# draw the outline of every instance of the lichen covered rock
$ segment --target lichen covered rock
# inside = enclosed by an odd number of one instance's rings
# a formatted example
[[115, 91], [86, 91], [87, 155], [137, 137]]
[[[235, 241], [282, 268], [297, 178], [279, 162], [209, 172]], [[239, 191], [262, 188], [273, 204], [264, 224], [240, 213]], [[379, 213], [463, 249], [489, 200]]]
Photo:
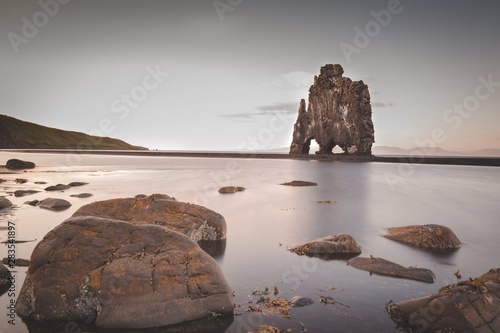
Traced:
[[303, 245], [299, 245], [288, 248], [288, 250], [297, 254], [323, 258], [324, 259], [330, 259], [350, 257], [358, 255], [363, 251], [351, 235], [342, 234], [340, 235], [333, 235], [316, 239]]
[[72, 215], [75, 216], [94, 216], [103, 217], [127, 221], [137, 225], [148, 224], [153, 224], [165, 227], [183, 234], [187, 236], [196, 242], [205, 241], [213, 241], [224, 240], [226, 237], [227, 226], [223, 216], [207, 208], [197, 205], [178, 201], [174, 198], [163, 194], [154, 194], [150, 196], [141, 195], [134, 198], [128, 198], [114, 199], [96, 202], [83, 206]]
[[500, 268], [496, 268], [477, 278], [449, 285], [440, 289], [439, 293], [421, 298], [403, 301], [396, 303], [392, 301], [386, 304], [386, 310], [397, 325], [410, 332], [420, 332], [424, 333], [441, 332], [468, 333], [468, 332], [489, 333], [500, 332]]
[[441, 225], [430, 224], [426, 225], [414, 225], [390, 228], [386, 231], [389, 233], [385, 236], [386, 238], [400, 242], [417, 247], [434, 250], [451, 250], [459, 248], [461, 246], [461, 242], [451, 229]]
[[331, 154], [334, 147], [339, 146], [345, 153], [353, 155], [371, 155], [371, 149], [374, 142], [374, 131], [368, 86], [361, 81], [353, 81], [349, 78], [342, 76], [344, 72], [342, 66], [329, 64], [322, 67], [319, 76], [314, 77], [314, 84], [310, 87], [307, 110], [305, 100], [300, 101], [297, 120], [294, 126], [293, 138], [289, 154], [309, 154], [311, 139], [316, 140], [320, 148], [317, 154]]
[[183, 234], [150, 224], [136, 225], [123, 221], [94, 217], [78, 217], [67, 220], [48, 233], [35, 249], [31, 257], [28, 273], [16, 305], [17, 315], [36, 321], [79, 321], [105, 328], [143, 328], [170, 325], [210, 317], [216, 314], [231, 315], [233, 310], [232, 292], [216, 262], [195, 243]]

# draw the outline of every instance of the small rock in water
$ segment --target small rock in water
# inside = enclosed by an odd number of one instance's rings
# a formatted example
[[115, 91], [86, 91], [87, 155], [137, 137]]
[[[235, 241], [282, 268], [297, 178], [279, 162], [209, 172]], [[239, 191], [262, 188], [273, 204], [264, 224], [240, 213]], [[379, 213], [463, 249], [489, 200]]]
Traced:
[[88, 185], [88, 183], [84, 182], [72, 182], [67, 185], [71, 187], [76, 187], [86, 185]]
[[436, 250], [445, 250], [456, 249], [461, 246], [461, 242], [451, 229], [441, 225], [430, 224], [426, 225], [413, 225], [402, 227], [388, 228], [388, 234], [383, 237], [421, 248]]
[[47, 187], [46, 189], [45, 187], [45, 191], [63, 191], [68, 189], [72, 187], [71, 186], [62, 184], [58, 184], [56, 185]]
[[38, 205], [40, 201], [38, 200], [34, 200], [26, 202], [26, 204], [30, 205], [31, 206], [36, 206]]
[[15, 183], [19, 184], [23, 184], [28, 182], [28, 180], [26, 179], [21, 178], [17, 178], [16, 180], [15, 178]]
[[297, 254], [323, 258], [324, 259], [335, 259], [359, 255], [362, 251], [360, 247], [351, 235], [342, 234], [340, 235], [333, 235], [317, 239], [303, 245], [298, 245], [287, 249]]
[[246, 189], [243, 187], [231, 186], [227, 186], [219, 189], [219, 193], [224, 194], [234, 193], [243, 191]]
[[356, 268], [368, 271], [371, 273], [393, 277], [410, 279], [424, 282], [433, 283], [435, 278], [434, 273], [429, 269], [409, 267], [407, 268], [393, 262], [380, 258], [371, 257], [369, 258], [358, 257], [350, 259], [347, 263], [349, 265]]
[[288, 182], [280, 184], [280, 185], [293, 186], [299, 186], [297, 187], [306, 186], [317, 186], [318, 184], [314, 182], [304, 181], [298, 180], [294, 180], [289, 182]]
[[54, 198], [47, 198], [39, 202], [38, 206], [41, 208], [50, 210], [55, 211], [59, 211], [64, 210], [70, 207], [71, 203], [66, 200], [62, 199]]
[[4, 197], [0, 197], [0, 210], [3, 209], [8, 208], [12, 206], [12, 202], [6, 198]]
[[70, 197], [83, 198], [87, 198], [93, 196], [93, 194], [89, 193], [80, 193], [82, 194], [70, 195]]
[[43, 181], [38, 181], [33, 183], [40, 185], [47, 184], [47, 182]]
[[21, 197], [37, 193], [39, 193], [39, 191], [31, 190], [18, 190], [14, 192], [14, 196], [17, 197]]
[[316, 303], [311, 299], [306, 297], [298, 296], [294, 296], [291, 300], [290, 302], [292, 307], [302, 307]]
[[36, 167], [35, 163], [27, 161], [23, 161], [18, 159], [11, 159], [7, 161], [6, 165], [7, 169], [19, 170], [24, 169], [32, 169]]
[[14, 259], [13, 260], [6, 257], [2, 259], [2, 263], [8, 266], [12, 265], [15, 266], [21, 267], [25, 267], [29, 266], [29, 260], [25, 259], [18, 258]]

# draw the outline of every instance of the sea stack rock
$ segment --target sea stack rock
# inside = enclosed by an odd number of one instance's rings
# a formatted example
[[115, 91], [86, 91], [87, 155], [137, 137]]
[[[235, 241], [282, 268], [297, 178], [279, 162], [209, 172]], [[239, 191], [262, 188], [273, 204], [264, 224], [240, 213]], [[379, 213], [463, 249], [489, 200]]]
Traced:
[[344, 72], [340, 65], [329, 64], [322, 67], [319, 76], [315, 76], [314, 83], [310, 88], [307, 109], [305, 99], [300, 100], [297, 120], [294, 126], [293, 139], [290, 149], [290, 154], [309, 154], [310, 144], [312, 139], [316, 140], [320, 148], [317, 154], [331, 154], [334, 147], [339, 146], [345, 153], [353, 155], [371, 155], [371, 148], [374, 141], [374, 131], [368, 86], [361, 81], [353, 81], [349, 78], [342, 76]]

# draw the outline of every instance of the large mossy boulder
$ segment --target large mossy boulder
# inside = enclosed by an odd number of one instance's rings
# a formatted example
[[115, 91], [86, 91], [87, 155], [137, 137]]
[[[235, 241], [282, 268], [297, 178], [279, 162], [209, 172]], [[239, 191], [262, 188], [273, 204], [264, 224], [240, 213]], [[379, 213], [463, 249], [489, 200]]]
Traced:
[[139, 196], [132, 198], [113, 199], [104, 201], [100, 201], [89, 204], [82, 207], [73, 214], [73, 216], [96, 216], [127, 221], [137, 225], [148, 224], [154, 224], [165, 227], [169, 229], [177, 231], [187, 236], [196, 242], [224, 240], [226, 237], [227, 226], [223, 216], [207, 208], [197, 205], [178, 201], [174, 198], [161, 194], [155, 194], [150, 196]]
[[451, 229], [442, 225], [430, 224], [425, 225], [414, 225], [390, 228], [387, 230], [388, 234], [384, 236], [389, 239], [393, 240], [413, 246], [433, 250], [451, 250], [459, 248], [461, 246], [461, 242]]
[[500, 332], [500, 268], [496, 268], [477, 278], [464, 281], [441, 288], [438, 293], [418, 299], [406, 300], [396, 303], [391, 301], [386, 304], [386, 309], [393, 320], [400, 327], [409, 332], [420, 332], [424, 333], [439, 332], [470, 333], [468, 332], [489, 333]]
[[170, 325], [218, 315], [233, 315], [232, 292], [216, 262], [194, 242], [183, 234], [150, 224], [136, 225], [123, 221], [97, 217], [75, 217], [67, 220], [48, 233], [35, 249], [32, 255], [26, 279], [17, 302], [16, 311], [21, 317], [37, 321], [72, 321], [83, 322], [105, 328], [143, 328]]

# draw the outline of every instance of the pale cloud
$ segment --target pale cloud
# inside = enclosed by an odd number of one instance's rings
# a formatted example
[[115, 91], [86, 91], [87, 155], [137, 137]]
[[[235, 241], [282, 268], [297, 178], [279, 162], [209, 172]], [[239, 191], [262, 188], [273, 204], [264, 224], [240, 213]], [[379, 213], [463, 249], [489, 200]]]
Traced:
[[258, 117], [262, 117], [271, 115], [279, 113], [286, 115], [292, 115], [298, 112], [299, 103], [293, 102], [285, 102], [281, 103], [277, 103], [269, 105], [265, 105], [256, 107], [257, 111], [251, 112], [242, 112], [230, 114], [221, 114], [218, 116], [222, 117], [237, 121], [250, 121], [255, 119]]
[[296, 89], [309, 88], [313, 83], [315, 74], [306, 72], [294, 71], [289, 73], [283, 74], [273, 81], [272, 82], [264, 83], [263, 86], [268, 87], [275, 87], [287, 89]]

